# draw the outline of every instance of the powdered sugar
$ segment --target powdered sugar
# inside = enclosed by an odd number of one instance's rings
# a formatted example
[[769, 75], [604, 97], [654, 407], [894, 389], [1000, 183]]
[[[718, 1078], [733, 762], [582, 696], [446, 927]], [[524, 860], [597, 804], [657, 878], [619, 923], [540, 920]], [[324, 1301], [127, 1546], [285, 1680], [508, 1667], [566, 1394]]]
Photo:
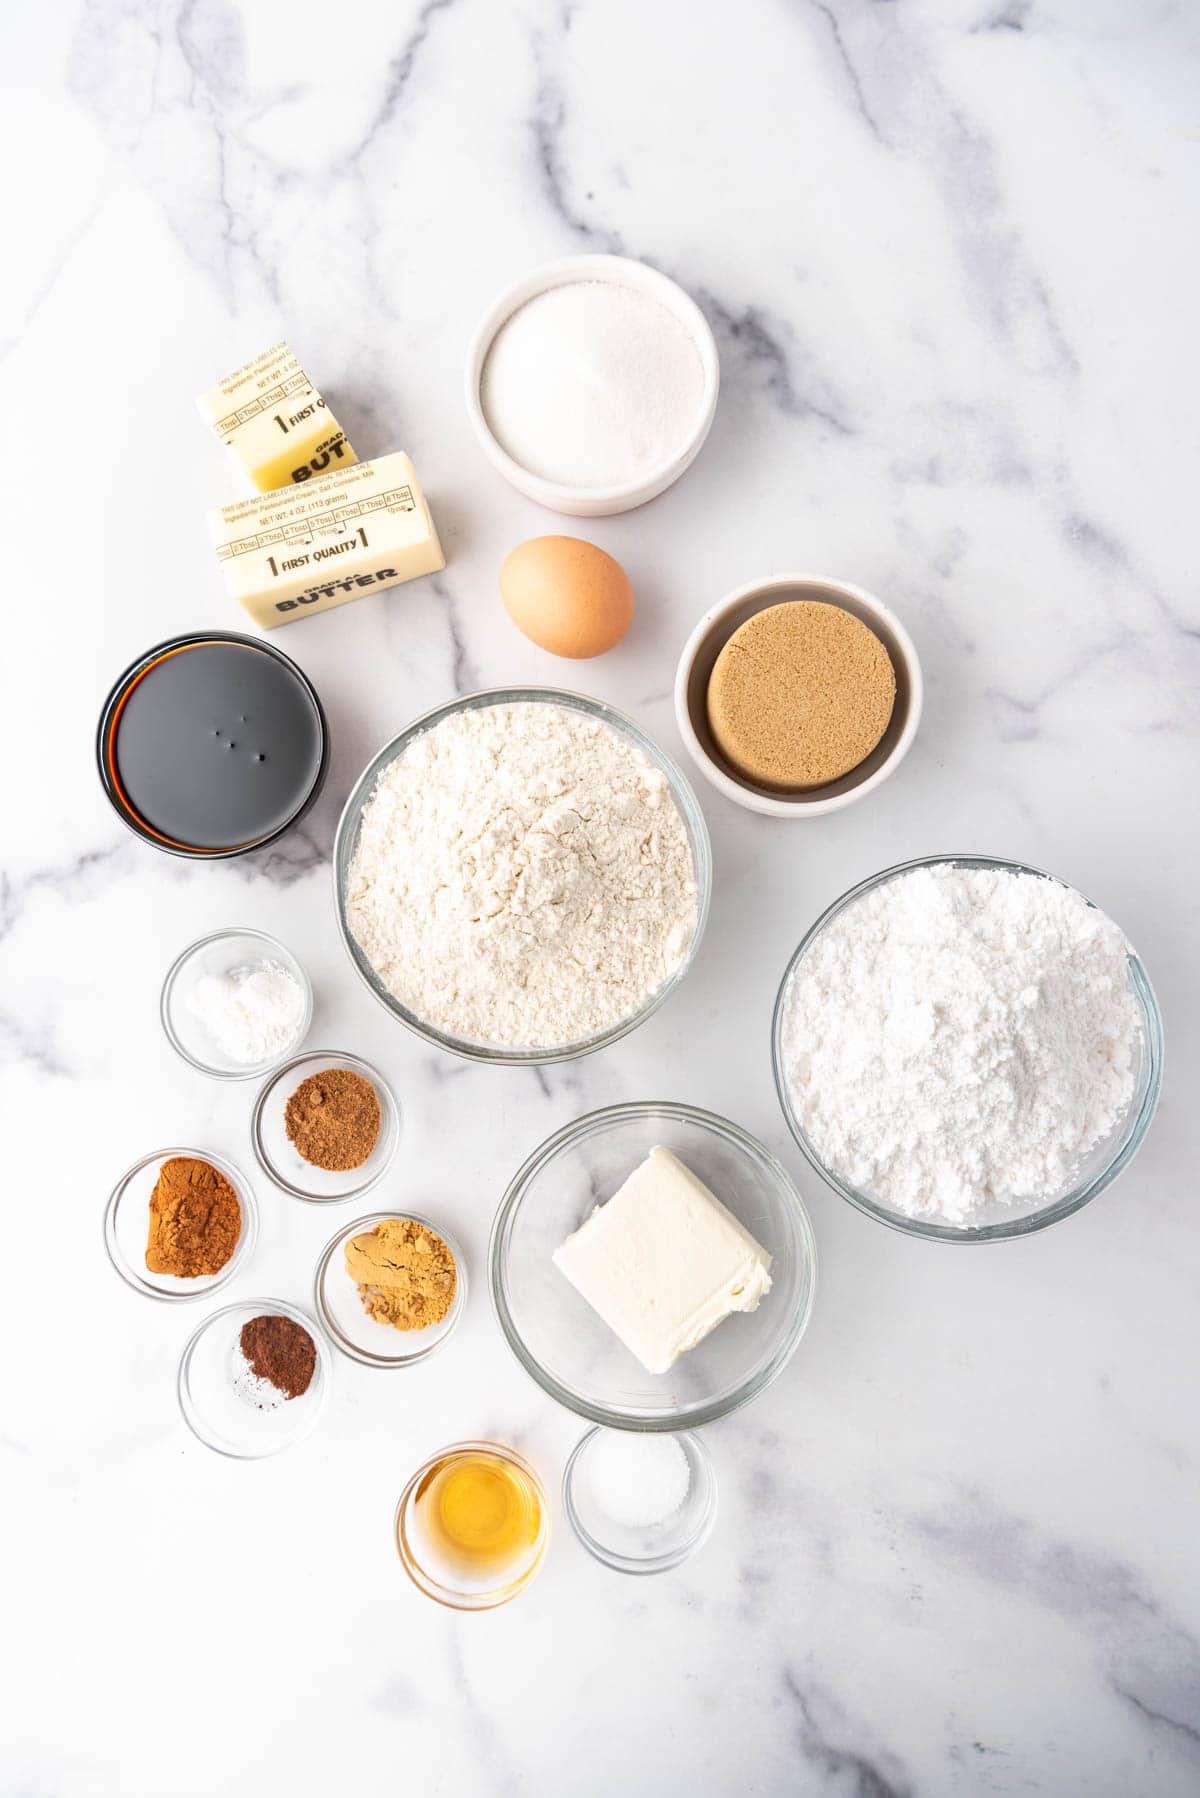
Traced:
[[508, 1047], [556, 1047], [588, 1037], [618, 1022], [664, 984], [686, 955], [697, 922], [696, 876], [686, 830], [664, 773], [633, 744], [600, 721], [558, 704], [523, 702], [458, 711], [419, 737], [383, 771], [363, 813], [346, 895], [350, 929], [390, 992], [418, 1016], [447, 1034]]
[[782, 1065], [793, 1107], [819, 1158], [842, 1179], [904, 1213], [957, 1225], [969, 1225], [989, 1203], [1048, 1200], [1067, 1187], [1082, 1157], [1113, 1128], [1132, 1096], [1139, 1013], [1129, 982], [1126, 939], [1110, 919], [1056, 881], [1010, 871], [938, 865], [901, 875], [868, 893], [834, 919], [798, 964], [784, 999]]

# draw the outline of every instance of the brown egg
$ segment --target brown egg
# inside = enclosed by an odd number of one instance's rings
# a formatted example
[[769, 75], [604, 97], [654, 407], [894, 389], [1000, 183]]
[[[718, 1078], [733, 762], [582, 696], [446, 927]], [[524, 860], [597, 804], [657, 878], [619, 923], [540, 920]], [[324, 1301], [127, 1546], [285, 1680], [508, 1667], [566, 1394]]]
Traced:
[[633, 587], [621, 566], [607, 553], [587, 541], [564, 536], [545, 536], [523, 542], [508, 555], [500, 571], [500, 590], [505, 607], [518, 629], [536, 645], [558, 656], [575, 659], [590, 658], [610, 650], [625, 636], [634, 614]]

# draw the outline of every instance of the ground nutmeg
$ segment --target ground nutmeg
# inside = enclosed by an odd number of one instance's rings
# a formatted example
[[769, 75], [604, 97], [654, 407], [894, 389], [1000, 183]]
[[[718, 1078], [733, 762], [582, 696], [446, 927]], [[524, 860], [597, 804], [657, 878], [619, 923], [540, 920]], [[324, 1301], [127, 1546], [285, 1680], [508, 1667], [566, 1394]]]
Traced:
[[242, 1326], [239, 1341], [241, 1351], [255, 1377], [267, 1382], [288, 1399], [302, 1396], [310, 1386], [316, 1366], [316, 1346], [310, 1333], [291, 1318], [281, 1314], [262, 1314], [249, 1320]]
[[306, 1163], [327, 1171], [348, 1171], [365, 1164], [376, 1146], [381, 1123], [381, 1109], [375, 1090], [368, 1080], [348, 1069], [328, 1068], [307, 1077], [287, 1099], [284, 1122], [287, 1136]]
[[242, 1227], [242, 1212], [237, 1193], [227, 1179], [207, 1161], [191, 1157], [172, 1157], [163, 1163], [149, 1201], [149, 1225], [145, 1260], [148, 1271], [184, 1278], [209, 1277], [223, 1269], [236, 1249]]

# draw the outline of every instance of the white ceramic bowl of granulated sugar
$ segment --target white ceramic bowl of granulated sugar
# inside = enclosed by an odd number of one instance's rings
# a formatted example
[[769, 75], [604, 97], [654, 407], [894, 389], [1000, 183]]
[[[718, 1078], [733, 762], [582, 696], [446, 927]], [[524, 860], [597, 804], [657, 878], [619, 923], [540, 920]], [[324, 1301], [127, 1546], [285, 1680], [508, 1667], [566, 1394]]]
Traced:
[[713, 333], [696, 303], [670, 278], [635, 260], [608, 254], [565, 258], [534, 270], [499, 296], [485, 314], [472, 339], [466, 363], [466, 404], [475, 433], [488, 459], [514, 488], [550, 510], [581, 517], [609, 515], [635, 508], [666, 490], [690, 466], [709, 432], [719, 395], [719, 361]]

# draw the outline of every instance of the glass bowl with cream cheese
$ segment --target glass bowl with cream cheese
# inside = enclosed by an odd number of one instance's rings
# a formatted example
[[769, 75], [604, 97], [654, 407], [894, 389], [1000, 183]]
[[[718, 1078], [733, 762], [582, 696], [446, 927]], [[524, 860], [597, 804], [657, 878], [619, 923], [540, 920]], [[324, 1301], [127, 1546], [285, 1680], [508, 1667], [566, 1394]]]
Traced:
[[[694, 1107], [665, 1101], [621, 1104], [579, 1118], [546, 1140], [515, 1175], [496, 1214], [489, 1251], [490, 1290], [501, 1330], [521, 1365], [552, 1398], [594, 1423], [631, 1430], [679, 1432], [723, 1417], [762, 1393], [787, 1365], [809, 1321], [815, 1292], [816, 1246], [806, 1207], [788, 1173], [770, 1152], [735, 1123]], [[656, 1166], [664, 1150], [692, 1179], [660, 1189]], [[719, 1312], [708, 1308], [707, 1291], [727, 1279], [732, 1269], [734, 1289]], [[747, 1297], [738, 1291], [761, 1259], [770, 1278]], [[605, 1217], [604, 1208], [620, 1194], [620, 1206]]]
[[590, 697], [552, 687], [489, 689], [455, 699], [420, 717], [372, 758], [349, 796], [338, 826], [333, 862], [336, 910], [342, 940], [356, 972], [387, 1011], [426, 1041], [467, 1059], [498, 1065], [527, 1065], [575, 1059], [615, 1042], [652, 1016], [686, 975], [696, 955], [708, 916], [713, 868], [707, 826], [692, 789], [674, 763], [632, 719]]

